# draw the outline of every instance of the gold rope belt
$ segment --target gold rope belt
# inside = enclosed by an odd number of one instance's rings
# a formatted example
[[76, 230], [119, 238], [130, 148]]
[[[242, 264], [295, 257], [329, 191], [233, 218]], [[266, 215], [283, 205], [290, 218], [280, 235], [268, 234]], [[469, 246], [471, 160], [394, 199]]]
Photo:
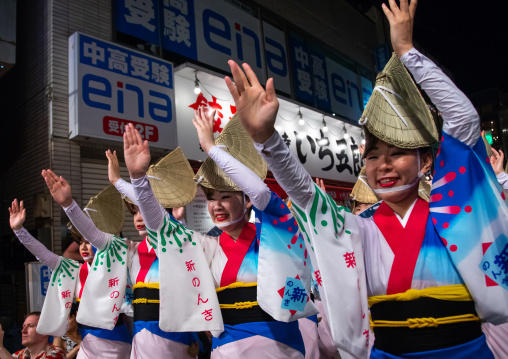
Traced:
[[447, 286], [431, 287], [420, 290], [414, 289], [410, 289], [403, 293], [399, 293], [388, 295], [373, 296], [368, 298], [369, 307], [377, 303], [388, 301], [409, 301], [418, 299], [422, 297], [428, 297], [441, 300], [456, 301], [473, 301], [473, 298], [465, 285], [449, 285]]
[[220, 292], [227, 289], [231, 289], [243, 287], [250, 287], [257, 286], [257, 282], [251, 283], [235, 282], [233, 283], [232, 283], [227, 286], [216, 288], [216, 292]]
[[137, 282], [132, 288], [133, 290], [139, 288], [160, 289], [159, 288], [159, 283], [149, 283]]
[[257, 301], [248, 301], [246, 302], [238, 302], [231, 304], [220, 304], [220, 308], [223, 309], [248, 309], [259, 305]]
[[463, 315], [451, 316], [447, 317], [435, 318], [409, 318], [405, 321], [396, 321], [380, 320], [370, 321], [371, 327], [408, 327], [412, 329], [417, 328], [436, 327], [443, 324], [451, 324], [464, 322], [471, 321], [480, 321], [479, 317], [473, 314], [465, 314]]
[[[410, 289], [403, 293], [398, 293], [390, 295], [373, 296], [368, 298], [369, 307], [381, 302], [390, 301], [410, 301], [425, 297], [449, 301], [473, 301], [472, 296], [465, 285], [449, 285], [447, 286], [431, 287], [420, 290], [414, 289]], [[431, 317], [425, 318], [409, 318], [403, 321], [377, 320], [370, 320], [371, 327], [402, 327], [417, 328], [436, 327], [443, 324], [451, 324], [472, 321], [480, 321], [480, 318], [474, 314], [464, 314], [460, 315], [436, 318]]]
[[160, 303], [160, 300], [152, 299], [143, 298], [139, 298], [132, 301], [132, 304], [149, 304]]

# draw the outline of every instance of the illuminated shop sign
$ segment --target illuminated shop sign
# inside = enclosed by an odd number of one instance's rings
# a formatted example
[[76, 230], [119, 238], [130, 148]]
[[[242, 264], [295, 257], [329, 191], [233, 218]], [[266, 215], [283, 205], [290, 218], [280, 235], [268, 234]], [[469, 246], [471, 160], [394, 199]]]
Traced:
[[174, 100], [173, 67], [172, 63], [108, 42], [75, 32], [69, 39], [69, 96], [70, 138], [94, 138], [121, 141], [126, 123], [133, 123], [140, 132], [142, 138], [150, 141], [153, 146], [164, 148], [174, 148], [176, 141], [176, 125], [174, 119]]

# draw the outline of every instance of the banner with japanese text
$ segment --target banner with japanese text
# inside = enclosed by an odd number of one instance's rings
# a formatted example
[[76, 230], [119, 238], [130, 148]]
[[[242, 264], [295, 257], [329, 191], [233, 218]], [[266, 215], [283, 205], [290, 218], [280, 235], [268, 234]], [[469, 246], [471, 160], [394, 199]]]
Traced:
[[176, 125], [174, 119], [174, 105], [173, 66], [170, 62], [141, 53], [121, 46], [79, 33], [74, 33], [69, 39], [69, 122], [70, 138], [85, 139], [89, 138], [123, 142], [123, 133], [126, 124], [131, 123], [139, 130], [142, 138], [148, 140], [151, 146], [167, 149], [176, 147]]
[[[299, 125], [298, 106], [279, 98], [280, 107], [276, 123], [276, 128], [294, 155], [312, 176], [348, 182], [355, 182], [362, 165], [362, 160], [358, 149], [362, 140], [361, 129], [343, 122], [336, 118], [326, 117], [327, 133], [322, 126], [323, 114], [307, 109], [302, 109], [304, 124]], [[178, 89], [176, 96], [176, 105], [178, 140], [178, 144], [189, 159], [203, 161], [208, 157], [200, 147], [198, 136], [192, 122], [195, 109], [216, 110], [217, 114], [214, 129], [214, 136], [218, 135], [232, 116], [236, 111], [233, 101], [222, 78], [207, 75], [207, 82], [201, 86], [203, 91], [198, 94], [194, 94], [194, 71], [188, 67], [175, 74], [175, 85]], [[342, 131], [345, 127], [347, 132]]]
[[276, 89], [288, 94], [291, 90], [284, 30], [265, 22], [261, 22], [253, 10], [246, 6], [241, 7], [237, 4], [223, 1], [197, 0], [147, 0], [143, 1], [115, 0], [116, 30], [155, 45], [161, 44], [164, 49], [229, 73], [228, 59], [232, 59], [240, 63], [248, 62], [262, 83], [269, 77], [276, 79], [275, 83]]

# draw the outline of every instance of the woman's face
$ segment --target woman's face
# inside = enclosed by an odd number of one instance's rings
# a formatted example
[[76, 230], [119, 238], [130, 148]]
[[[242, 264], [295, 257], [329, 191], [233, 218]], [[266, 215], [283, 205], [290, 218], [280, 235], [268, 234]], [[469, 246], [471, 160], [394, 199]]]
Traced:
[[[251, 204], [248, 199], [244, 204], [244, 197], [242, 192], [233, 191], [229, 192], [214, 191], [213, 194], [207, 196], [208, 204], [208, 210], [213, 222], [219, 225], [237, 220], [238, 218], [245, 217], [245, 209], [250, 208]], [[243, 228], [243, 226], [247, 220], [241, 221], [231, 226], [241, 225]], [[221, 227], [221, 229], [227, 231], [228, 227]]]
[[[416, 150], [403, 149], [390, 145], [383, 141], [379, 140], [375, 147], [366, 155], [366, 170], [368, 183], [372, 189], [387, 189], [394, 188], [413, 183], [418, 177], [420, 171], [424, 173], [429, 170], [432, 162], [432, 158], [429, 152], [420, 158], [420, 168], [418, 168], [418, 156]], [[397, 203], [418, 196], [418, 186], [416, 185], [408, 189], [387, 193], [378, 193], [378, 196], [386, 202]]]
[[133, 214], [134, 225], [138, 231], [141, 237], [145, 237], [147, 234], [145, 224], [142, 216], [138, 206], [137, 205], [133, 205], [133, 209], [134, 215]]
[[92, 245], [87, 241], [85, 239], [81, 238], [79, 246], [79, 250], [80, 254], [84, 260], [84, 261], [88, 263], [92, 263], [94, 256], [94, 251], [93, 253]]

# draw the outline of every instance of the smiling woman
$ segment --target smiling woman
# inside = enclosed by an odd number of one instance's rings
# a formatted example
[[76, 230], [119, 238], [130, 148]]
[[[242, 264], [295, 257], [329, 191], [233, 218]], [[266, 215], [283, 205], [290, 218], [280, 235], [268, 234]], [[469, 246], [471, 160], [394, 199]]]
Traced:
[[[412, 47], [412, 28], [417, 1], [400, 0], [400, 8], [391, 0], [390, 7], [382, 5], [390, 24], [391, 38], [395, 54], [377, 78], [376, 85], [360, 121], [366, 134], [366, 161], [368, 184], [384, 200], [355, 217], [334, 202], [312, 179], [290, 152], [274, 128], [278, 107], [272, 80], [268, 80], [264, 90], [249, 65], [243, 64], [246, 76], [237, 64], [230, 60], [234, 81], [226, 79], [241, 120], [278, 182], [290, 197], [298, 223], [306, 238], [313, 268], [320, 273], [323, 287], [320, 291], [335, 343], [340, 350], [360, 359], [368, 357], [369, 306], [375, 338], [370, 358], [439, 358], [464, 357], [493, 358], [481, 330], [481, 320], [496, 324], [508, 321], [508, 286], [503, 286], [499, 259], [508, 244], [508, 214], [480, 135], [479, 116], [469, 100], [433, 62]], [[427, 148], [439, 141], [436, 126], [422, 97], [407, 71], [408, 69], [441, 113], [444, 121], [430, 204], [418, 198], [418, 179], [431, 167], [432, 159]]]
[[[133, 127], [128, 126], [124, 140], [126, 163], [131, 176], [135, 195], [147, 227], [149, 237], [157, 244], [159, 250], [175, 256], [173, 262], [183, 260], [181, 269], [175, 273], [178, 278], [186, 278], [187, 272], [192, 272], [188, 282], [194, 285], [172, 301], [178, 312], [197, 313], [187, 315], [185, 324], [172, 320], [173, 324], [178, 327], [193, 325], [198, 328], [223, 322], [223, 328], [210, 327], [214, 335], [212, 358], [304, 358], [304, 344], [296, 320], [318, 313], [310, 299], [310, 266], [306, 264], [307, 256], [293, 216], [282, 200], [268, 189], [262, 180], [266, 175], [266, 165], [255, 149], [251, 140], [235, 116], [231, 119], [215, 142], [212, 129], [214, 113], [205, 114], [200, 112], [193, 121], [198, 131], [201, 146], [210, 156], [202, 165], [195, 178], [207, 195], [209, 212], [213, 222], [224, 231], [218, 238], [201, 235], [178, 224], [165, 213], [156, 202], [145, 175], [149, 154], [147, 146]], [[287, 299], [285, 309], [281, 289], [285, 287], [289, 275], [292, 279], [291, 286], [297, 284], [299, 304], [293, 303], [296, 299]], [[254, 203], [257, 224], [248, 223], [248, 212]], [[203, 287], [211, 283], [215, 289], [217, 296], [204, 291]], [[194, 271], [207, 265], [210, 270], [210, 280], [203, 271], [199, 274]], [[220, 313], [215, 312], [212, 301], [218, 299]], [[187, 282], [181, 282], [181, 287], [186, 288]], [[195, 250], [202, 250], [201, 258]], [[170, 281], [169, 275], [164, 279]]]
[[418, 184], [423, 175], [429, 171], [431, 167], [433, 159], [430, 151], [423, 151], [419, 149], [413, 150], [396, 147], [383, 141], [379, 140], [375, 146], [370, 148], [366, 154], [366, 172], [369, 185], [378, 196], [394, 210], [399, 216], [404, 217], [408, 209], [418, 196]]

